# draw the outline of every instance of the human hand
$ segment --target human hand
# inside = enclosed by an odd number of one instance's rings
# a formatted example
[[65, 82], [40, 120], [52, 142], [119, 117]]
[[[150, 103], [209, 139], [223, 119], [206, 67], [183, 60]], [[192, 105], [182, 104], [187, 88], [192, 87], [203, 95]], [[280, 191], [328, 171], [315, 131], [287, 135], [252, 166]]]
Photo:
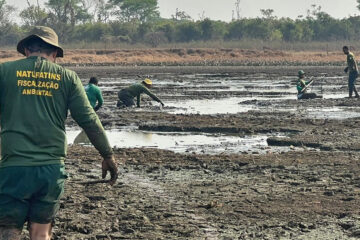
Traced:
[[106, 176], [108, 171], [110, 172], [110, 178], [111, 176], [109, 183], [111, 185], [115, 184], [116, 181], [118, 177], [118, 170], [117, 166], [116, 161], [113, 155], [109, 156], [111, 157], [104, 157], [104, 159], [102, 162], [102, 176], [103, 180]]

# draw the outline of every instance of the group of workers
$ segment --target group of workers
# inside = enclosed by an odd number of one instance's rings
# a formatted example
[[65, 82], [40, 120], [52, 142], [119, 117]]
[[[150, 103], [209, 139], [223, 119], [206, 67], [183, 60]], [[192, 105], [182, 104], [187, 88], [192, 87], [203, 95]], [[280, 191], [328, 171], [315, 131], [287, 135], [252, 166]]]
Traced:
[[[164, 107], [164, 104], [157, 96], [150, 91], [150, 88], [152, 88], [152, 81], [148, 78], [140, 83], [135, 83], [128, 87], [123, 89], [118, 92], [118, 96], [117, 107], [130, 107], [135, 106], [134, 97], [137, 99], [136, 106], [140, 107], [141, 98], [141, 94], [145, 93], [149, 96], [154, 100], [158, 102]], [[103, 102], [103, 98], [100, 90], [98, 86], [98, 79], [95, 77], [91, 77], [89, 81], [88, 85], [85, 86], [85, 90], [89, 101], [94, 110], [96, 111], [102, 106]]]
[[[347, 66], [344, 70], [344, 72], [348, 74], [348, 82], [349, 98], [353, 98], [353, 93], [355, 93], [355, 98], [359, 98], [360, 97], [357, 91], [355, 86], [356, 80], [359, 74], [359, 70], [353, 53], [349, 51], [349, 47], [344, 45], [343, 49], [343, 53], [348, 56], [347, 57]], [[305, 78], [305, 73], [303, 70], [299, 70], [298, 75], [298, 80], [296, 84], [298, 95], [297, 94], [298, 99], [306, 99], [321, 98], [321, 97], [314, 93], [308, 93], [307, 91], [309, 87], [314, 81], [313, 79], [307, 80]]]
[[[137, 98], [136, 105], [138, 107], [140, 107], [141, 94], [144, 93], [151, 97], [154, 100], [158, 102], [164, 107], [164, 104], [159, 98], [150, 91], [150, 89], [152, 86], [152, 81], [148, 78], [140, 83], [137, 83], [119, 91], [118, 94], [118, 98], [117, 107], [130, 107], [135, 105], [134, 98]], [[355, 86], [356, 80], [359, 74], [358, 67], [353, 53], [349, 51], [349, 47], [344, 45], [343, 50], [344, 54], [347, 55], [347, 66], [344, 70], [344, 72], [349, 74], [348, 80], [349, 98], [352, 98], [354, 92], [355, 94], [355, 98], [359, 98], [359, 95], [357, 91]], [[314, 93], [310, 93], [307, 91], [314, 81], [313, 79], [307, 80], [305, 78], [305, 72], [302, 70], [298, 70], [298, 78], [296, 86], [298, 92], [297, 97], [299, 99], [308, 99], [321, 98], [323, 97]], [[92, 77], [89, 82], [89, 85], [85, 87], [90, 102], [96, 111], [102, 106], [103, 100], [99, 88], [96, 88], [92, 85], [96, 85], [99, 83], [95, 77]], [[97, 98], [98, 104], [95, 103]]]
[[[0, 64], [0, 87], [1, 143], [0, 178], [0, 240], [19, 240], [24, 224], [27, 223], [31, 240], [51, 240], [53, 219], [60, 207], [60, 198], [63, 193], [64, 183], [67, 176], [64, 166], [67, 146], [66, 142], [65, 123], [69, 110], [72, 117], [85, 132], [90, 141], [95, 147], [103, 158], [101, 166], [103, 179], [110, 172], [110, 178], [107, 182], [111, 185], [115, 183], [118, 177], [117, 163], [103, 127], [96, 112], [103, 104], [102, 95], [96, 77], [91, 77], [88, 85], [84, 88], [81, 81], [75, 72], [56, 64], [56, 59], [64, 56], [63, 50], [58, 41], [58, 37], [54, 30], [48, 27], [35, 26], [28, 35], [17, 44], [17, 51], [26, 57], [25, 58]], [[146, 79], [141, 83], [135, 84], [118, 92], [119, 101], [117, 105], [131, 106], [135, 105], [133, 98], [137, 98], [136, 106], [140, 108], [140, 95], [145, 93], [163, 105], [165, 104], [149, 90], [152, 86], [151, 79]]]
[[[67, 176], [64, 166], [67, 146], [66, 142], [65, 123], [69, 110], [73, 118], [84, 130], [90, 141], [95, 147], [103, 158], [101, 166], [103, 179], [110, 172], [109, 184], [114, 184], [118, 176], [117, 163], [103, 127], [95, 111], [102, 106], [103, 100], [96, 76], [91, 78], [88, 85], [84, 87], [76, 73], [57, 64], [55, 59], [63, 57], [63, 51], [58, 42], [58, 36], [52, 28], [38, 26], [33, 28], [29, 35], [18, 43], [17, 51], [25, 56], [25, 58], [0, 64], [0, 93], [1, 139], [0, 182], [0, 239], [19, 240], [23, 226], [27, 221], [30, 239], [50, 240], [55, 215], [60, 207], [60, 198], [63, 192], [64, 183]], [[140, 83], [132, 85], [118, 92], [118, 106], [135, 106], [134, 98], [138, 98], [136, 104], [140, 108], [140, 95], [144, 93], [162, 105], [165, 104], [149, 90], [152, 86], [151, 79], [145, 79]], [[358, 74], [358, 69], [353, 54], [344, 46], [344, 52], [347, 56], [348, 67], [344, 71], [349, 73], [349, 98], [355, 91], [355, 97], [359, 97], [354, 85]], [[305, 81], [303, 71], [299, 71], [298, 90], [302, 97], [306, 97], [306, 89], [312, 81]]]

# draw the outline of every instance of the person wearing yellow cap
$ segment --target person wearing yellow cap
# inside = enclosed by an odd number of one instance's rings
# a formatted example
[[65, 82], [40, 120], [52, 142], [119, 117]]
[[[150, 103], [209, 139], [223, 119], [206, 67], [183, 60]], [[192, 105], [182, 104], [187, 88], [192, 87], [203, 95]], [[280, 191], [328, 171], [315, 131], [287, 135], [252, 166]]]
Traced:
[[52, 28], [37, 26], [32, 29], [28, 36], [20, 41], [17, 46], [18, 52], [26, 56], [22, 59], [0, 64], [0, 107], [1, 143], [0, 176], [0, 239], [20, 239], [21, 232], [24, 224], [28, 221], [30, 239], [51, 239], [51, 225], [58, 210], [65, 180], [67, 177], [64, 166], [64, 162], [66, 155], [66, 143], [65, 122], [69, 109], [73, 119], [84, 129], [90, 140], [103, 158], [102, 167], [103, 178], [109, 170], [111, 177], [109, 183], [114, 184], [118, 176], [116, 163], [106, 135], [97, 115], [89, 103], [85, 91], [77, 74], [55, 63], [57, 57], [63, 57], [63, 51], [58, 42], [58, 36]]
[[137, 83], [119, 91], [118, 94], [119, 102], [118, 100], [117, 106], [120, 107], [124, 106], [126, 107], [130, 107], [135, 105], [134, 99], [136, 96], [137, 100], [136, 106], [140, 108], [141, 94], [143, 93], [147, 94], [149, 96], [154, 100], [158, 102], [163, 106], [164, 106], [164, 104], [156, 95], [152, 93], [149, 89], [152, 88], [152, 82], [149, 78], [145, 78], [141, 83]]

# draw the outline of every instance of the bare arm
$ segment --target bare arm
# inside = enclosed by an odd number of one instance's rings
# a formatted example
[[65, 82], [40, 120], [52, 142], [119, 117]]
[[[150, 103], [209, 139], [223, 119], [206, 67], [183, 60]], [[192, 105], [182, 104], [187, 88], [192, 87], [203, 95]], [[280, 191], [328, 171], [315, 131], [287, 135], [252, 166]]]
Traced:
[[112, 149], [110, 145], [103, 127], [97, 115], [91, 106], [87, 99], [86, 94], [82, 86], [80, 79], [76, 76], [72, 90], [69, 102], [69, 107], [71, 114], [73, 118], [84, 130], [88, 137], [90, 141], [99, 152], [104, 160], [102, 165], [103, 171], [103, 178], [105, 178], [107, 171], [110, 171], [111, 177], [110, 183], [114, 184], [118, 176], [116, 163], [114, 158]]

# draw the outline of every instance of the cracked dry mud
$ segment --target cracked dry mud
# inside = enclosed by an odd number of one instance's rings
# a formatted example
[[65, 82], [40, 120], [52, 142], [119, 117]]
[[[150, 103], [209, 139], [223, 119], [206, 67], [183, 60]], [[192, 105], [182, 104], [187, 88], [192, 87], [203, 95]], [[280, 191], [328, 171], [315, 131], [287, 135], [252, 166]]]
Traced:
[[[102, 79], [101, 85], [106, 103], [99, 116], [108, 130], [123, 126], [134, 125], [148, 131], [220, 133], [238, 137], [264, 133], [285, 133], [285, 137], [268, 137], [270, 150], [263, 154], [246, 153], [238, 154], [211, 154], [179, 153], [153, 148], [114, 148], [117, 159], [121, 162], [119, 180], [112, 188], [103, 183], [86, 184], [100, 179], [100, 157], [92, 147], [70, 145], [66, 165], [69, 176], [54, 230], [54, 239], [356, 239], [360, 238], [360, 179], [359, 175], [360, 143], [360, 118], [356, 115], [360, 110], [360, 100], [330, 97], [347, 93], [346, 81], [339, 67], [309, 67], [304, 70], [316, 78], [319, 84], [313, 89], [327, 95], [326, 99], [297, 101], [294, 96], [294, 82], [297, 68], [253, 67], [196, 68], [192, 67], [131, 68], [97, 67], [75, 69], [86, 83], [88, 76], [95, 74]], [[151, 76], [155, 83], [154, 90], [167, 105], [161, 111], [145, 97], [143, 109], [115, 109], [116, 92], [137, 78], [138, 74]], [[188, 99], [224, 99], [235, 96], [240, 107], [252, 106], [250, 111], [225, 114], [174, 114], [170, 103], [184, 102]], [[285, 146], [288, 151], [272, 151], [271, 146]], [[68, 127], [74, 127], [75, 123], [69, 118]], [[303, 151], [296, 151], [293, 147], [300, 147]]]

